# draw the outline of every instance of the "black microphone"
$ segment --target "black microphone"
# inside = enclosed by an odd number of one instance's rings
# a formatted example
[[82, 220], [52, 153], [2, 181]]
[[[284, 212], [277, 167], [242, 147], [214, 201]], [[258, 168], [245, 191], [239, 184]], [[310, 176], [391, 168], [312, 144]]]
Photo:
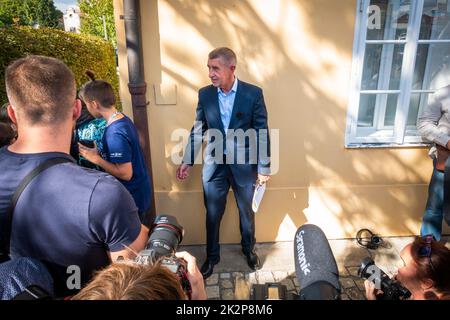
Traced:
[[299, 300], [338, 300], [340, 297], [341, 287], [339, 281], [339, 273], [335, 259], [327, 239], [324, 233], [318, 226], [311, 224], [307, 224], [302, 226], [297, 230], [294, 241], [294, 254], [296, 275], [300, 285]]

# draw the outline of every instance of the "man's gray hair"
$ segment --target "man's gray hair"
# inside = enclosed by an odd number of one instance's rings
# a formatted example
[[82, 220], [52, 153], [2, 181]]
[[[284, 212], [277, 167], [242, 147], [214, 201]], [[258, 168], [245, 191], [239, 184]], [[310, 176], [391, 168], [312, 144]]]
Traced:
[[231, 65], [236, 66], [237, 62], [237, 58], [235, 53], [230, 48], [224, 47], [219, 47], [210, 52], [208, 56], [209, 59], [214, 59], [221, 58], [221, 56], [230, 67]]

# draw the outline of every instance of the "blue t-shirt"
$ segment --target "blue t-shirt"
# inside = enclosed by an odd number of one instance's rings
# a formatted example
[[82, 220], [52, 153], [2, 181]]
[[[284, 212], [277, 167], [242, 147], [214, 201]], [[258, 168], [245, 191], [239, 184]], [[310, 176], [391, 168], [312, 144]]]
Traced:
[[[100, 269], [109, 264], [108, 252], [114, 252], [122, 250], [136, 240], [140, 232], [141, 225], [133, 199], [124, 187], [111, 175], [94, 170], [81, 167], [73, 163], [62, 163], [49, 168], [34, 178], [21, 195], [14, 210], [11, 237], [11, 258], [30, 257], [61, 266], [60, 271], [72, 265], [80, 266], [82, 283], [91, 277], [93, 271]], [[12, 153], [5, 147], [0, 149], [0, 224], [4, 225], [6, 212], [10, 205], [11, 198], [20, 181], [33, 169], [48, 158], [65, 157], [74, 161], [68, 154], [54, 152], [30, 154]]]
[[124, 117], [112, 123], [106, 127], [103, 137], [103, 156], [106, 161], [113, 163], [123, 163], [132, 162], [133, 175], [130, 181], [119, 180], [127, 189], [131, 193], [140, 212], [146, 211], [150, 206], [150, 183], [145, 159], [140, 145], [137, 131], [133, 123], [128, 117]]

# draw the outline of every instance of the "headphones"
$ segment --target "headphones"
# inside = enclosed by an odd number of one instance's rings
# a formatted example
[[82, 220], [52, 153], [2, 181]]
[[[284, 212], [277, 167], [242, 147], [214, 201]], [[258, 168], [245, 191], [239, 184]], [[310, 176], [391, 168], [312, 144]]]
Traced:
[[384, 242], [382, 238], [374, 233], [368, 229], [362, 229], [357, 232], [356, 237], [357, 243], [361, 246], [371, 250], [375, 250], [382, 246]]

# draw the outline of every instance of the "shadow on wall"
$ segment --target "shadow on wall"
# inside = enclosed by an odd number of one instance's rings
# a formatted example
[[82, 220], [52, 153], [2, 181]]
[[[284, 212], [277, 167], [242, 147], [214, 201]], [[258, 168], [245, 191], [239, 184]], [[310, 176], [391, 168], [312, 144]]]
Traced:
[[[348, 89], [350, 79], [356, 0], [274, 1], [244, 0], [236, 1], [203, 0], [165, 1], [152, 1], [152, 19], [157, 19], [158, 40], [151, 50], [161, 49], [156, 59], [147, 64], [156, 82], [169, 80], [179, 85], [178, 101], [195, 101], [199, 88], [208, 84], [206, 61], [208, 52], [214, 47], [229, 46], [238, 54], [238, 75], [240, 79], [261, 86], [264, 90], [271, 129], [280, 129], [280, 169], [270, 182], [263, 208], [257, 217], [257, 241], [288, 240], [293, 230], [307, 221], [317, 224], [331, 237], [352, 237], [359, 228], [368, 227], [383, 235], [405, 235], [418, 233], [418, 227], [426, 197], [426, 189], [431, 169], [425, 149], [346, 150], [344, 146]], [[198, 229], [204, 228], [204, 213], [189, 212], [190, 207], [182, 204], [183, 193], [201, 193], [200, 166], [194, 168], [192, 180], [181, 185], [174, 179], [176, 165], [172, 164], [169, 151], [174, 144], [170, 139], [172, 128], [191, 128], [195, 112], [195, 103], [183, 109], [166, 108], [157, 112], [162, 119], [150, 122], [152, 129], [164, 143], [152, 144], [152, 155], [165, 154], [165, 158], [159, 160], [156, 184], [160, 191], [169, 193], [168, 201], [180, 200], [177, 206], [186, 212], [180, 220], [198, 218]], [[239, 232], [226, 227], [237, 224], [237, 208], [229, 205], [222, 224], [222, 234], [229, 232], [239, 241]], [[173, 119], [174, 112], [184, 114]], [[167, 126], [164, 120], [170, 121], [172, 127]], [[202, 201], [201, 196], [197, 195], [196, 201]]]

